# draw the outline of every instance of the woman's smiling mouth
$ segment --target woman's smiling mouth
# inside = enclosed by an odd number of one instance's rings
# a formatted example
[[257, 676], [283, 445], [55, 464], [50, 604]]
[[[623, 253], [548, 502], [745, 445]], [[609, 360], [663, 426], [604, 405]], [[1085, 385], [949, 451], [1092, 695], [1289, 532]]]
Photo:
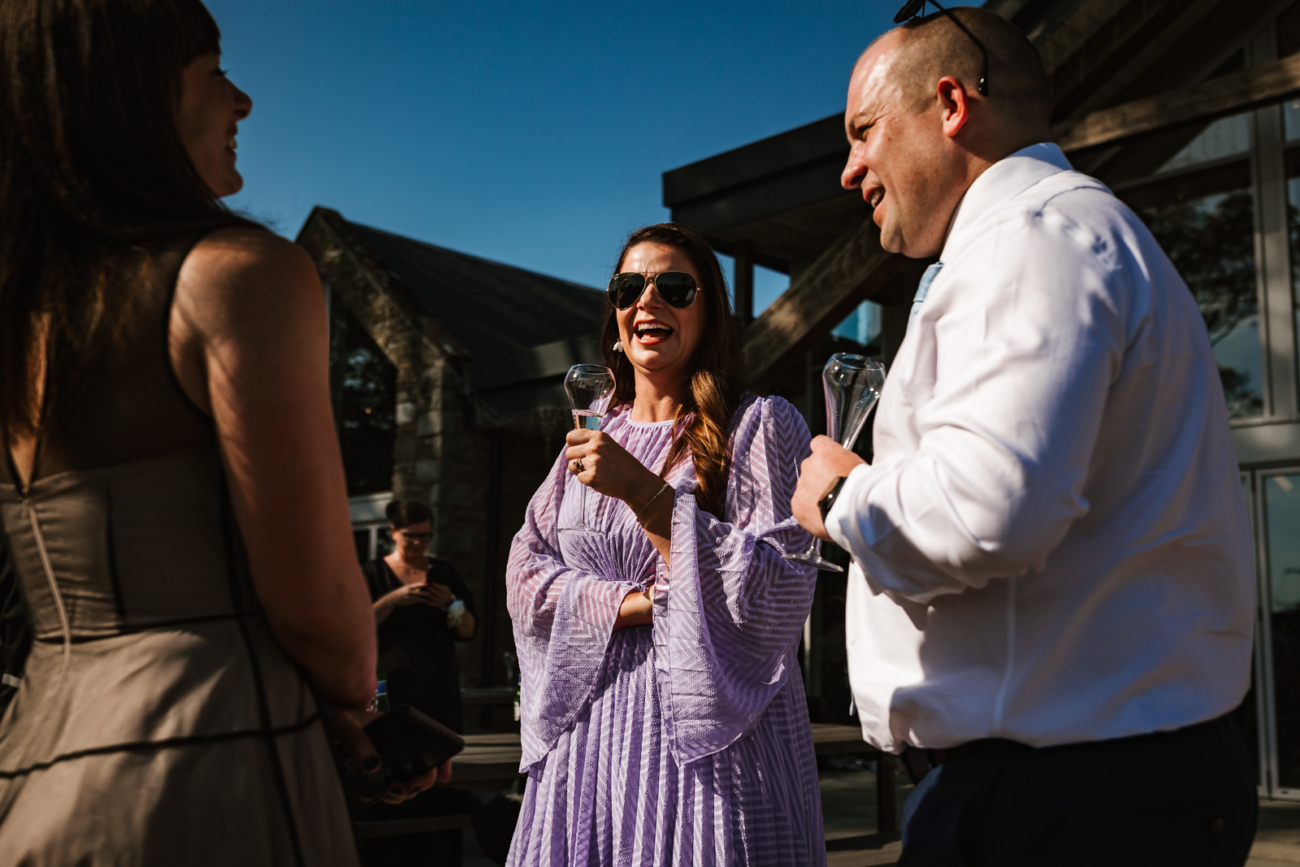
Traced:
[[664, 341], [673, 334], [673, 329], [664, 323], [656, 320], [649, 320], [636, 323], [632, 328], [637, 341], [643, 345], [653, 345]]

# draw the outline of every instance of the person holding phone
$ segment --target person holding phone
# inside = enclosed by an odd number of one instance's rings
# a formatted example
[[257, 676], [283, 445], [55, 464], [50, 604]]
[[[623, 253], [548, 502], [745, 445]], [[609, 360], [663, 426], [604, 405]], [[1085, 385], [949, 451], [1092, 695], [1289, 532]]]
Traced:
[[[241, 188], [236, 137], [253, 104], [221, 68], [219, 27], [200, 0], [31, 1], [0, 3], [0, 8], [0, 272], [0, 519], [35, 634], [18, 690], [0, 725], [0, 859], [9, 864], [103, 864], [355, 865], [357, 856], [323, 715], [363, 768], [378, 773], [382, 763], [360, 726], [375, 690], [375, 628], [351, 545], [347, 490], [330, 407], [326, 310], [319, 276], [306, 252], [219, 203]], [[433, 782], [433, 772], [389, 787], [394, 800]]]
[[[455, 643], [472, 640], [476, 631], [476, 613], [472, 594], [451, 563], [426, 555], [432, 536], [432, 512], [423, 502], [393, 500], [386, 509], [395, 550], [362, 566], [370, 594], [378, 635], [378, 671], [385, 683], [391, 707], [407, 704], [458, 733], [463, 731], [463, 713]], [[409, 861], [451, 865], [460, 863], [459, 831], [373, 838], [361, 841], [362, 863], [380, 865]], [[363, 813], [364, 818], [394, 818], [460, 812], [467, 808], [461, 792], [436, 789], [401, 807], [379, 804]]]
[[394, 501], [386, 509], [395, 550], [363, 566], [378, 632], [378, 672], [385, 677], [391, 704], [406, 703], [459, 733], [464, 729], [455, 643], [472, 640], [477, 630], [473, 595], [450, 562], [426, 556], [432, 536], [432, 514], [428, 506], [418, 501]]

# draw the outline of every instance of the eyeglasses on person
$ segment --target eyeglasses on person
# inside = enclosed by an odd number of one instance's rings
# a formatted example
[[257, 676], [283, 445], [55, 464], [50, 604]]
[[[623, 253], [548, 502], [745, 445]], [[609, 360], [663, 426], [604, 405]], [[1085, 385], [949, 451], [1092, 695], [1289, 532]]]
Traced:
[[983, 44], [974, 35], [953, 13], [933, 0], [907, 0], [894, 18], [894, 24], [902, 23], [917, 17], [922, 14], [927, 2], [933, 5], [946, 16], [964, 33], [974, 42], [981, 52], [983, 60], [982, 73], [976, 89], [981, 95], [988, 96], [987, 78], [988, 74], [988, 54]]
[[653, 283], [663, 301], [675, 308], [686, 308], [693, 302], [699, 288], [694, 277], [684, 272], [674, 271], [667, 271], [650, 278], [643, 274], [632, 272], [617, 273], [611, 278], [608, 288], [608, 293], [611, 301], [617, 309], [622, 310], [629, 308], [640, 298], [648, 283]]
[[401, 536], [405, 540], [415, 542], [429, 542], [432, 538], [432, 532], [422, 533], [413, 533], [403, 530], [399, 530], [396, 534]]

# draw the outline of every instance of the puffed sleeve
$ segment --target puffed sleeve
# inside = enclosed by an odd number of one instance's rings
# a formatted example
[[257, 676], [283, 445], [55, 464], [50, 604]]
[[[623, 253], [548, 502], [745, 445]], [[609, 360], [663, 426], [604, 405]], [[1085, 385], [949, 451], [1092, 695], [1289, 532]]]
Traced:
[[730, 437], [732, 454], [724, 521], [700, 509], [692, 493], [677, 492], [672, 518], [671, 563], [667, 578], [656, 586], [653, 627], [656, 673], [670, 747], [678, 762], [688, 762], [721, 751], [749, 732], [790, 677], [798, 677], [796, 647], [814, 598], [816, 570], [784, 559], [783, 552], [806, 549], [812, 537], [792, 519], [790, 501], [797, 482], [798, 464], [808, 454], [809, 432], [801, 416], [786, 400], [766, 397], [743, 405]]

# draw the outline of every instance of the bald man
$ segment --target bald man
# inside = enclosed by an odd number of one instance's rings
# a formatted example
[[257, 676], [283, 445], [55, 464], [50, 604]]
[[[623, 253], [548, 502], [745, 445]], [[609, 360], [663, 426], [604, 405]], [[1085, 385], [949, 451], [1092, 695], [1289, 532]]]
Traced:
[[983, 9], [953, 9], [965, 30], [942, 14], [916, 20], [881, 37], [860, 57], [851, 76], [845, 120], [851, 152], [842, 180], [871, 203], [885, 249], [918, 258], [938, 257], [920, 283], [907, 331], [879, 402], [872, 466], [822, 436], [804, 465], [792, 508], [803, 527], [853, 553], [847, 613], [851, 685], [866, 738], [897, 754], [918, 784], [905, 807], [902, 865], [1241, 865], [1253, 840], [1258, 805], [1252, 767], [1229, 713], [1247, 692], [1253, 635], [1252, 546], [1218, 369], [1195, 300], [1147, 228], [1099, 182], [1074, 171], [1051, 139], [1049, 82], [1035, 48], [1011, 25]]

